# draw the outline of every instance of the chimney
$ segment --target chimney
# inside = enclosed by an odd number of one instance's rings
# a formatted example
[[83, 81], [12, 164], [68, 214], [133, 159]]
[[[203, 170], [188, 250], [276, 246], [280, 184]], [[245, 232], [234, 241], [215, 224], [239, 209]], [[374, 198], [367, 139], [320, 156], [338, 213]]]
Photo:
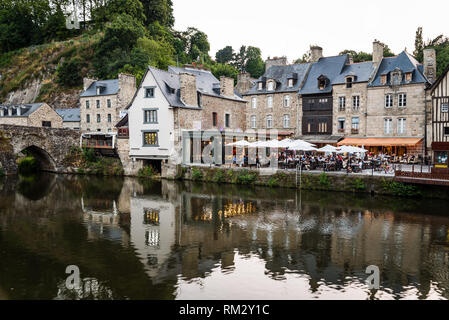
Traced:
[[376, 40], [373, 43], [373, 55], [372, 53], [373, 58], [373, 62], [377, 67], [380, 64], [383, 58], [383, 54], [384, 48], [383, 44], [380, 41]]
[[127, 74], [123, 73], [121, 73], [118, 75], [119, 83], [119, 88], [123, 88], [127, 86], [132, 88], [135, 89], [136, 87], [136, 78], [132, 75]]
[[229, 77], [221, 76], [220, 79], [220, 93], [222, 96], [229, 97], [234, 97], [234, 79]]
[[252, 84], [249, 73], [243, 72], [245, 73], [239, 73], [236, 87], [235, 87], [238, 93], [241, 94], [245, 93], [250, 90], [253, 84]]
[[180, 84], [180, 91], [181, 99], [186, 105], [191, 106], [198, 106], [198, 99], [196, 83], [196, 76], [188, 73], [181, 73], [179, 74]]
[[268, 58], [265, 63], [266, 65], [265, 70], [268, 71], [271, 66], [279, 65], [281, 66], [283, 65], [287, 65], [287, 59], [284, 55], [284, 57], [273, 57], [272, 59]]
[[92, 84], [93, 83], [98, 80], [90, 78], [83, 78], [83, 90], [86, 91]]
[[311, 52], [311, 56], [312, 62], [316, 62], [321, 58], [323, 57], [323, 49], [321, 47], [317, 46], [311, 46], [310, 48]]
[[354, 62], [353, 57], [350, 53], [348, 56], [348, 58], [349, 64], [353, 64]]
[[436, 66], [437, 68], [436, 61], [436, 53], [435, 49], [424, 49], [423, 52], [423, 60], [424, 74], [429, 81], [429, 82], [433, 83], [436, 79]]

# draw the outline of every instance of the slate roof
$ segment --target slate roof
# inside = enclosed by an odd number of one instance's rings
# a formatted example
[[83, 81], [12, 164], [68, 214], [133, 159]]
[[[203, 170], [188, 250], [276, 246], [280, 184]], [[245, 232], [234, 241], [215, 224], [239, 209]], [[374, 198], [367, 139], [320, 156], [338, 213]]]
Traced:
[[55, 110], [62, 118], [64, 123], [65, 122], [80, 122], [80, 109], [78, 108], [72, 108], [70, 109], [55, 109]]
[[149, 72], [151, 72], [155, 79], [158, 84], [158, 86], [161, 90], [169, 103], [171, 107], [185, 107], [184, 103], [180, 100], [180, 84], [179, 75], [166, 71], [151, 67], [148, 68]]
[[[201, 93], [218, 97], [225, 98], [230, 98], [220, 95], [220, 82], [210, 71], [190, 68], [184, 68], [169, 66], [167, 72], [172, 73], [179, 75], [181, 73], [187, 73], [195, 75], [196, 81], [197, 90]], [[235, 94], [231, 99], [241, 101], [245, 101]]]
[[[387, 80], [387, 84], [383, 85], [381, 82], [381, 75], [388, 75], [398, 67], [403, 73], [401, 85], [408, 84], [427, 83], [428, 81], [423, 73], [423, 66], [412, 56], [405, 51], [402, 52], [399, 56], [383, 58], [383, 59], [375, 76], [373, 80], [368, 86], [372, 87], [381, 86], [386, 86], [390, 85], [390, 80], [388, 76]], [[407, 83], [405, 80], [405, 73], [412, 72], [412, 80]]]
[[[330, 57], [321, 57], [318, 61], [313, 63], [307, 78], [304, 85], [301, 89], [299, 93], [302, 95], [312, 94], [327, 93], [332, 93], [332, 86], [339, 77], [348, 61], [348, 55], [346, 54], [338, 56]], [[322, 75], [326, 76], [329, 80], [329, 84], [322, 91], [318, 87], [318, 78]]]
[[[271, 93], [294, 92], [298, 92], [304, 80], [311, 65], [310, 63], [303, 63], [305, 64], [283, 65], [282, 66], [276, 65], [272, 66], [267, 70], [263, 76], [256, 80], [252, 88], [247, 92], [242, 95], [264, 94]], [[273, 79], [277, 82], [275, 91], [268, 91], [265, 82], [262, 90], [258, 90], [258, 81], [271, 80], [269, 79]], [[288, 85], [288, 79], [292, 77], [293, 74], [296, 78], [293, 87], [289, 88]]]
[[[42, 106], [44, 104], [42, 103], [34, 103], [32, 104], [25, 104], [5, 105], [0, 105], [0, 109], [5, 109], [5, 113], [4, 117], [23, 117], [27, 117]], [[12, 108], [12, 116], [9, 116], [7, 111], [11, 106]], [[20, 116], [17, 115], [17, 108], [19, 107], [21, 108], [21, 112]]]
[[345, 65], [341, 74], [335, 78], [334, 84], [346, 84], [346, 77], [351, 75], [355, 76], [355, 80], [352, 82], [355, 83], [368, 82], [372, 73], [374, 72], [374, 66], [373, 62], [364, 62], [360, 63], [349, 64]]
[[[89, 97], [98, 96], [113, 95], [118, 93], [119, 87], [119, 81], [118, 79], [114, 79], [112, 80], [100, 80], [93, 82], [89, 88], [81, 94], [81, 97]], [[103, 87], [103, 88], [99, 95], [97, 95], [97, 89], [96, 91], [97, 86], [99, 86]]]

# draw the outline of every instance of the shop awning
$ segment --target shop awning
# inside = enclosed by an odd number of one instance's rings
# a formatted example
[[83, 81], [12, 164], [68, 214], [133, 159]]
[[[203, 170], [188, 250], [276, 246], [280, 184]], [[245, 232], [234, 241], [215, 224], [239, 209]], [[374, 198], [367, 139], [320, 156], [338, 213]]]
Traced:
[[351, 145], [368, 147], [371, 146], [382, 146], [386, 147], [391, 146], [402, 146], [409, 147], [414, 146], [422, 142], [423, 142], [423, 138], [406, 138], [397, 137], [393, 138], [345, 138], [336, 145]]

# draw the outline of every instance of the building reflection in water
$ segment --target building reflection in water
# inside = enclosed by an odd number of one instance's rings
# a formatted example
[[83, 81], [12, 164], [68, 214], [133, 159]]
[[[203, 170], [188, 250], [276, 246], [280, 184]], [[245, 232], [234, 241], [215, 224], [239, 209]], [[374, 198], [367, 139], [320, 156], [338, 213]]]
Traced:
[[[449, 217], [434, 215], [448, 202], [374, 197], [346, 194], [299, 192], [283, 189], [253, 188], [225, 185], [180, 183], [168, 181], [148, 183], [133, 179], [105, 180], [52, 176], [51, 192], [34, 197], [17, 190], [17, 183], [4, 184], [0, 196], [0, 248], [4, 253], [0, 262], [0, 297], [22, 297], [65, 298], [89, 298], [218, 299], [287, 299], [339, 298], [343, 299], [392, 298], [449, 298]], [[72, 264], [79, 265], [87, 287], [79, 292], [64, 292], [65, 267]], [[368, 265], [378, 265], [381, 271], [381, 290], [371, 292], [367, 287], [365, 270]], [[10, 292], [6, 289], [20, 286], [22, 290]], [[17, 266], [17, 272], [10, 271], [11, 262]], [[99, 185], [109, 189], [98, 191]]]
[[[177, 298], [208, 298], [208, 294], [220, 298], [230, 298], [224, 294], [235, 280], [235, 298], [277, 298], [277, 293], [290, 291], [289, 295], [280, 295], [284, 299], [312, 298], [316, 297], [329, 298], [421, 298], [448, 297], [449, 279], [448, 232], [449, 222], [448, 218], [396, 212], [386, 209], [365, 209], [359, 204], [342, 206], [339, 202], [322, 205], [313, 198], [300, 199], [290, 198], [276, 200], [256, 193], [244, 198], [236, 194], [214, 194], [210, 192], [192, 190], [192, 186], [180, 186], [172, 182], [162, 181], [162, 195], [131, 194], [131, 216], [130, 239], [153, 282], [160, 283], [170, 278], [177, 278]], [[370, 292], [365, 283], [367, 276], [364, 271], [368, 265], [380, 266], [382, 289], [377, 292]]]

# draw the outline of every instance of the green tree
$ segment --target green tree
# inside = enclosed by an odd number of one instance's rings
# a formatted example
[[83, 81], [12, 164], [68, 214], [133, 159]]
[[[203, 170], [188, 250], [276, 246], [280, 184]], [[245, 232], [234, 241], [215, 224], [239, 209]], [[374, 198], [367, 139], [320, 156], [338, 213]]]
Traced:
[[263, 75], [263, 74], [265, 70], [265, 64], [261, 56], [261, 51], [260, 49], [255, 47], [249, 46], [247, 49], [247, 60], [246, 64], [245, 69], [253, 78], [258, 78]]
[[232, 64], [237, 70], [241, 71], [245, 71], [249, 73], [252, 77], [257, 78], [264, 74], [265, 68], [265, 64], [261, 56], [261, 51], [259, 48], [250, 46], [246, 47], [247, 46], [241, 46], [239, 52], [235, 54], [234, 60]]
[[422, 57], [424, 46], [424, 42], [422, 32], [422, 27], [418, 27], [415, 38], [415, 49], [413, 53], [415, 57], [418, 61], [422, 61], [423, 58]]
[[78, 57], [74, 57], [74, 58], [64, 62], [57, 70], [57, 83], [63, 86], [68, 87], [74, 87], [82, 85], [83, 81], [82, 70], [86, 66], [86, 62], [82, 60], [82, 59]]
[[100, 78], [107, 78], [116, 77], [120, 69], [130, 62], [130, 55], [137, 43], [138, 39], [145, 37], [146, 31], [142, 24], [126, 14], [123, 14], [116, 17], [112, 23], [107, 26], [103, 36], [95, 48], [95, 52], [93, 60], [93, 64], [95, 71], [95, 75]]
[[233, 78], [235, 83], [236, 83], [238, 74], [238, 70], [232, 66], [228, 64], [224, 64], [218, 63], [211, 66], [211, 71], [215, 77], [219, 79], [222, 76]]
[[372, 61], [372, 54], [364, 52], [363, 51], [357, 52], [353, 50], [345, 50], [341, 52], [340, 51], [340, 55], [347, 54], [351, 55], [353, 59], [353, 62], [356, 63], [363, 62]]
[[232, 47], [233, 46], [226, 46], [226, 47], [217, 51], [216, 56], [216, 62], [224, 64], [227, 63], [231, 62], [234, 58], [234, 51]]
[[145, 16], [147, 25], [157, 22], [161, 25], [167, 27], [173, 27], [174, 23], [173, 9], [173, 5], [171, 0], [140, 0], [143, 6]]

